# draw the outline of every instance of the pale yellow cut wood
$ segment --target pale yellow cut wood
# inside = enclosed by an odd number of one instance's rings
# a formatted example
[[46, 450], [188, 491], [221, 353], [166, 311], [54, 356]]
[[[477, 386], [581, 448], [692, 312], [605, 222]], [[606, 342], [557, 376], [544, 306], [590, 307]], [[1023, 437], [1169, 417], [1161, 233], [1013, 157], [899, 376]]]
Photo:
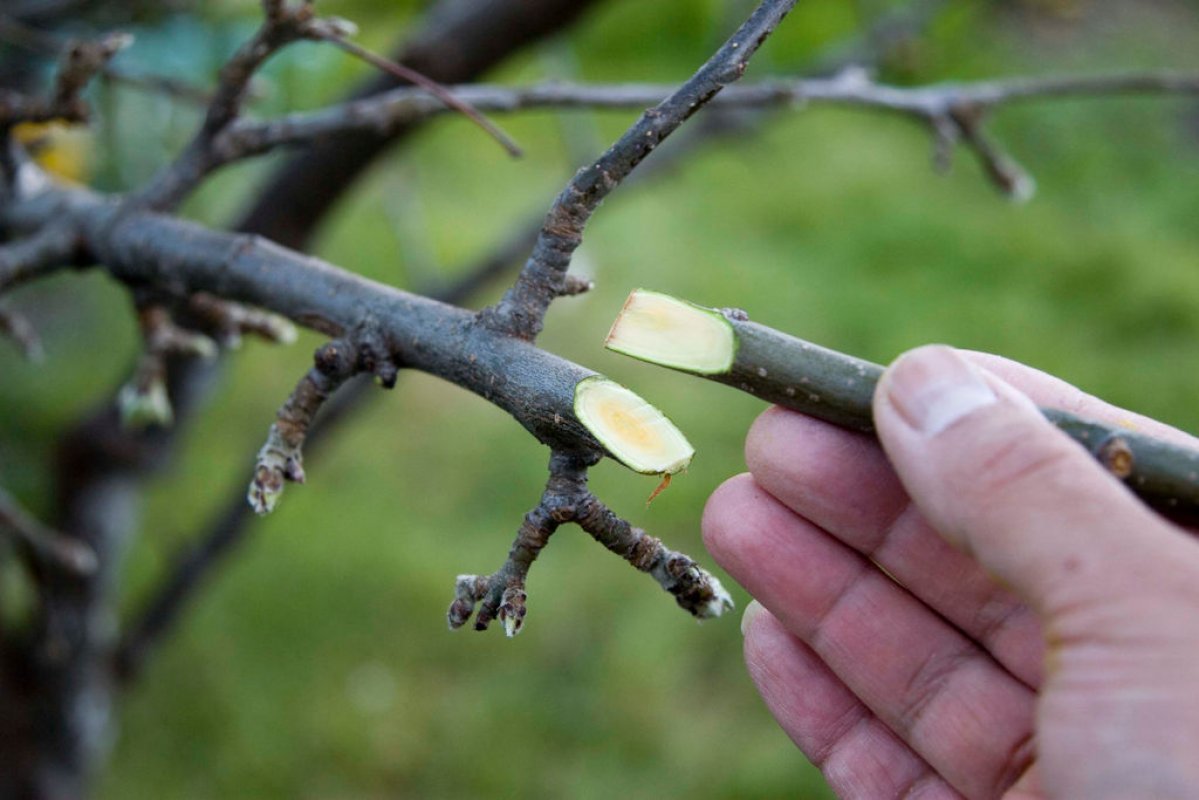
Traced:
[[633, 392], [617, 383], [601, 376], [591, 376], [576, 385], [574, 405], [576, 416], [616, 459], [635, 471], [648, 474], [671, 474], [686, 468], [694, 454], [694, 449], [683, 435], [664, 414]]
[[736, 338], [731, 324], [719, 313], [661, 293], [640, 289], [630, 295], [614, 324], [605, 343], [608, 349], [649, 362], [698, 374], [722, 374], [731, 370], [736, 350]]

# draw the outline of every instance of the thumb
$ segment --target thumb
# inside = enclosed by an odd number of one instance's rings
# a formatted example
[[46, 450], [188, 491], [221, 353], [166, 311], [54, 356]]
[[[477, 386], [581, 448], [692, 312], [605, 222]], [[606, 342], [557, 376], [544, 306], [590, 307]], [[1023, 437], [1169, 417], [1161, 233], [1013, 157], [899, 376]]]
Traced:
[[906, 353], [884, 373], [874, 396], [874, 414], [880, 440], [914, 503], [941, 534], [976, 558], [985, 569], [1042, 612], [1101, 597], [1111, 589], [1112, 575], [1127, 574], [1133, 560], [1171, 552], [1177, 535], [1174, 529], [1151, 512], [1084, 450], [1046, 420], [1027, 397], [994, 376], [974, 366], [950, 347], [930, 346]]

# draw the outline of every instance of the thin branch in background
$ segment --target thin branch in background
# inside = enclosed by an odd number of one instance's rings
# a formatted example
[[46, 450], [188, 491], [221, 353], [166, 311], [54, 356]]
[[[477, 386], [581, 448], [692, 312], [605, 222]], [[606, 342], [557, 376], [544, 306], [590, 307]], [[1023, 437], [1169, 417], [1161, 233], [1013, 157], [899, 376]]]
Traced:
[[10, 339], [17, 345], [25, 359], [33, 363], [40, 363], [44, 360], [45, 354], [41, 340], [32, 324], [25, 316], [14, 310], [0, 306], [0, 337], [5, 337]]
[[[160, 94], [192, 104], [207, 105], [211, 100], [211, 91], [181, 79], [135, 71], [111, 62], [102, 65], [99, 71], [100, 78], [106, 81], [131, 87], [138, 90]], [[10, 17], [0, 16], [0, 40], [34, 53], [50, 57], [57, 57], [71, 46], [71, 42], [54, 35], [22, 23]]]
[[85, 544], [65, 537], [41, 523], [22, 508], [12, 496], [0, 487], [0, 536], [7, 535], [15, 540], [26, 559], [35, 569], [66, 571], [77, 576], [86, 576], [94, 572], [97, 566], [96, 554]]
[[[604, 0], [437, 0], [391, 55], [392, 60], [404, 64], [443, 84], [471, 82], [518, 51], [570, 27]], [[330, 209], [373, 161], [389, 148], [397, 146], [421, 126], [417, 123], [383, 132], [367, 131], [335, 140], [315, 142], [282, 162], [271, 174], [235, 227], [240, 230], [263, 235], [282, 245], [306, 250]], [[363, 99], [397, 87], [397, 80], [389, 74], [379, 72], [349, 91], [350, 98]]]
[[312, 26], [312, 38], [330, 43], [347, 53], [403, 81], [414, 84], [430, 93], [449, 108], [464, 115], [499, 143], [512, 157], [522, 157], [523, 151], [513, 139], [469, 104], [462, 101], [445, 87], [413, 69], [374, 53], [348, 39], [345, 28], [326, 24], [322, 26]]
[[551, 206], [534, 250], [518, 278], [499, 303], [483, 312], [482, 321], [498, 332], [533, 341], [541, 330], [548, 307], [562, 291], [573, 252], [581, 245], [583, 228], [600, 203], [665, 139], [723, 89], [741, 78], [752, 56], [794, 5], [794, 0], [765, 0], [711, 58], [687, 81], [658, 104], [645, 112], [595, 163], [580, 170]]
[[148, 185], [127, 199], [128, 207], [167, 210], [175, 208], [212, 171], [240, 156], [228, 153], [229, 140], [221, 136], [239, 117], [248, 94], [253, 76], [279, 50], [297, 41], [311, 40], [329, 43], [385, 72], [418, 85], [448, 107], [465, 115], [495, 138], [515, 157], [521, 154], [519, 147], [493, 124], [438, 83], [411, 69], [373, 53], [346, 39], [353, 26], [341, 19], [316, 17], [309, 2], [296, 5], [266, 0], [264, 19], [254, 36], [239, 48], [222, 69], [203, 123], [191, 142], [176, 159], [157, 174]]
[[254, 35], [237, 50], [221, 69], [203, 121], [191, 141], [173, 161], [162, 169], [141, 189], [124, 199], [127, 207], [170, 210], [176, 207], [220, 162], [215, 153], [216, 138], [238, 117], [248, 96], [252, 78], [273, 55], [287, 45], [305, 38], [307, 29], [313, 18], [312, 5], [305, 3], [293, 8], [286, 4], [264, 0], [264, 18]]
[[39, 97], [33, 97], [9, 90], [0, 90], [0, 130], [22, 123], [41, 123], [55, 121], [84, 124], [90, 117], [90, 108], [81, 96], [83, 90], [104, 68], [113, 57], [132, 42], [132, 37], [123, 33], [111, 33], [94, 40], [74, 42], [65, 47], [61, 56], [53, 87], [49, 94]]
[[174, 416], [166, 384], [168, 359], [174, 356], [210, 360], [217, 356], [217, 344], [209, 337], [183, 328], [176, 324], [166, 307], [154, 302], [139, 302], [138, 320], [143, 339], [143, 349], [132, 376], [118, 391], [117, 406], [123, 423], [126, 427], [140, 429], [154, 426], [165, 427], [173, 424]]

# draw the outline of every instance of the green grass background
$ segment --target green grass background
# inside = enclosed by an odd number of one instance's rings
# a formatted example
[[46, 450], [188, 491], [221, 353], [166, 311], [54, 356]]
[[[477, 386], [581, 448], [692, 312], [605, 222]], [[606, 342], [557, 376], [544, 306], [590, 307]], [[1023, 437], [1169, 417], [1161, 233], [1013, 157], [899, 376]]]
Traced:
[[[413, 373], [342, 432], [212, 584], [120, 708], [120, 736], [100, 785], [102, 798], [826, 797], [822, 782], [768, 716], [743, 670], [736, 617], [697, 625], [654, 585], [572, 528], [561, 529], [530, 575], [530, 614], [521, 637], [445, 631], [444, 614], [458, 572], [489, 572], [501, 563], [521, 517], [540, 495], [548, 453], [503, 413], [453, 386]], [[1199, 430], [1199, 107], [1193, 99], [1119, 99], [1031, 104], [999, 113], [992, 128], [1040, 183], [1035, 200], [1017, 207], [997, 195], [965, 152], [947, 177], [930, 171], [928, 133], [910, 123], [873, 114], [810, 108], [773, 114], [757, 132], [701, 150], [668, 175], [616, 192], [596, 214], [580, 256], [597, 290], [553, 306], [541, 345], [625, 382], [670, 414], [699, 450], [692, 468], [647, 510], [644, 501], [656, 482], [606, 463], [593, 470], [592, 484], [616, 511], [706, 563], [698, 523], [706, 495], [743, 466], [740, 442], [761, 405], [746, 395], [605, 353], [602, 338], [629, 289], [646, 286], [710, 305], [743, 307], [755, 319], [879, 362], [929, 340], [998, 352], [1053, 372], [1103, 397], [1186, 428]], [[610, 142], [633, 115], [533, 113], [501, 120], [529, 153], [515, 162], [463, 121], [444, 118], [380, 164], [330, 219], [318, 252], [349, 270], [402, 286], [444, 280], [546, 206], [577, 165], [568, 135]], [[1139, 67], [1199, 68], [1195, 14], [1182, 4], [1133, 4], [1136, 20], [1101, 3], [971, 3], [957, 5], [883, 74], [907, 82]], [[71, 275], [26, 290], [13, 299], [32, 313], [48, 340], [49, 363], [36, 368], [0, 351], [0, 481], [42, 511], [49, 502], [44, 470], [56, 432], [124, 380], [137, 344], [124, 292], [99, 274]], [[320, 339], [310, 333], [286, 350], [251, 342], [237, 355], [172, 466], [149, 484], [140, 536], [127, 556], [126, 609], [133, 609], [208, 515], [248, 480], [250, 458]], [[495, 78], [515, 83], [555, 75], [592, 80], [681, 81], [734, 19], [724, 4], [617, 0], [588, 17], [572, 37], [512, 61]], [[141, 179], [186, 135], [195, 116], [153, 100], [116, 94], [103, 98], [110, 117], [96, 143], [99, 181], [115, 188]], [[804, 2], [764, 50], [748, 77], [797, 72], [828, 44], [851, 34], [880, 5]], [[251, 4], [228, 3], [203, 24], [174, 22], [143, 33], [141, 57], [201, 77], [245, 31]], [[318, 105], [361, 72], [336, 54], [303, 45], [273, 64], [263, 111]], [[225, 172], [193, 201], [189, 213], [213, 223], [231, 219], [266, 164]], [[324, 7], [365, 21], [364, 39], [382, 47], [413, 11], [364, 1]], [[18, 576], [4, 570], [6, 596], [19, 600]]]

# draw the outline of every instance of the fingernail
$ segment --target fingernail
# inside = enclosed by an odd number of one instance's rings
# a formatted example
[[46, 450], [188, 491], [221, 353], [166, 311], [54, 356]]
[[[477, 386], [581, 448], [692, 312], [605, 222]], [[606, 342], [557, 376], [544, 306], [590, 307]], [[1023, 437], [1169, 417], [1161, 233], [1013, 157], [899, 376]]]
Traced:
[[891, 369], [887, 386], [888, 398], [904, 420], [912, 427], [928, 436], [936, 435], [977, 409], [996, 402], [997, 397], [978, 372], [955, 351], [950, 347], [936, 346], [923, 348], [901, 357]]
[[741, 619], [740, 627], [743, 637], [752, 624], [755, 617], [765, 609], [755, 599], [746, 606]]

